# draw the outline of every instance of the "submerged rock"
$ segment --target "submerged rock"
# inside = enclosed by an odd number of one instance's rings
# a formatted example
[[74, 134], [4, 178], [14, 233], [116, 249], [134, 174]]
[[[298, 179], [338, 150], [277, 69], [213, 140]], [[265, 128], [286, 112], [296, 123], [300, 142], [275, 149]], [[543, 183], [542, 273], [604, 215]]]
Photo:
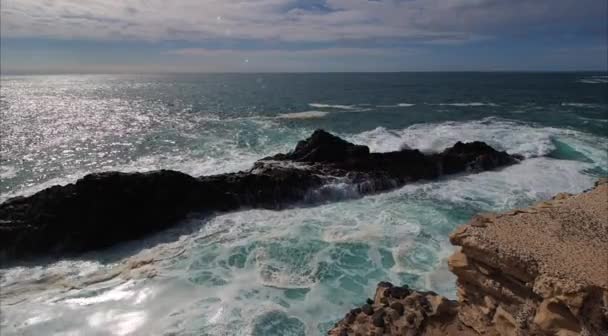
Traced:
[[399, 288], [383, 282], [378, 285], [374, 302], [369, 309], [383, 307], [382, 300], [389, 300], [389, 307], [382, 323], [377, 316], [375, 320], [359, 315], [340, 321], [329, 335], [498, 335], [502, 336], [551, 335], [572, 336], [581, 335], [608, 336], [608, 180], [602, 180], [593, 189], [578, 195], [559, 194], [551, 200], [531, 207], [506, 213], [478, 216], [452, 234], [451, 241], [462, 248], [453, 254], [449, 261], [450, 270], [457, 276], [458, 301], [451, 301], [433, 292], [407, 291], [398, 290], [399, 295], [394, 295], [394, 288]]
[[196, 178], [180, 172], [165, 170], [142, 173], [109, 172], [89, 174], [72, 184], [51, 187], [28, 197], [17, 197], [0, 204], [0, 259], [64, 253], [77, 253], [105, 247], [120, 242], [139, 238], [147, 234], [165, 229], [193, 212], [211, 212], [235, 210], [242, 207], [277, 209], [298, 202], [323, 200], [314, 198], [315, 191], [336, 182], [349, 184], [360, 195], [391, 189], [412, 181], [436, 178], [444, 174], [482, 171], [516, 163], [519, 159], [504, 152], [497, 151], [483, 142], [459, 143], [441, 153], [426, 155], [417, 150], [409, 149], [385, 153], [370, 153], [368, 146], [355, 145], [322, 130], [317, 130], [307, 139], [299, 142], [292, 152], [269, 157], [256, 162], [251, 170], [242, 172], [200, 177]]

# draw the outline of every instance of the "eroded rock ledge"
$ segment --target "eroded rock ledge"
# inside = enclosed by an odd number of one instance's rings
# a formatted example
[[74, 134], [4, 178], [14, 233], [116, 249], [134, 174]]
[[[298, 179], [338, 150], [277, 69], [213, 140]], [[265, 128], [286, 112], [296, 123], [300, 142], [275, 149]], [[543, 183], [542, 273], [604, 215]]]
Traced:
[[521, 336], [525, 335], [588, 336], [608, 336], [608, 180], [600, 180], [594, 189], [577, 195], [559, 194], [551, 200], [523, 209], [501, 214], [481, 214], [451, 234], [452, 244], [462, 247], [449, 258], [450, 269], [457, 277], [458, 301], [450, 301], [432, 292], [419, 292], [385, 283], [379, 283], [374, 299], [362, 308], [353, 310], [330, 331], [330, 335], [482, 335]]
[[61, 253], [76, 253], [108, 246], [118, 242], [140, 238], [144, 235], [167, 228], [192, 212], [214, 212], [235, 210], [242, 207], [278, 209], [296, 202], [316, 202], [331, 199], [332, 193], [347, 188], [347, 195], [360, 195], [387, 190], [421, 179], [434, 179], [446, 174], [478, 172], [516, 163], [520, 158], [495, 150], [483, 142], [459, 143], [438, 154], [424, 154], [417, 150], [407, 149], [386, 153], [370, 153], [369, 147], [356, 145], [318, 129], [308, 139], [299, 142], [292, 152], [261, 159], [248, 171], [196, 178], [180, 172], [165, 170], [142, 173], [107, 172], [90, 174], [72, 184], [51, 187], [28, 197], [17, 197], [0, 204], [0, 260], [36, 255], [55, 255]]

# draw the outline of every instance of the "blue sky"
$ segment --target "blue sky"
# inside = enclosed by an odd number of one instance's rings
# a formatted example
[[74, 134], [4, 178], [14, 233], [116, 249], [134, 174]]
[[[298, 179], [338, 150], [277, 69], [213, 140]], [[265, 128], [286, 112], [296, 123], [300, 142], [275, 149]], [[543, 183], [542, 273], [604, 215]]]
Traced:
[[87, 0], [1, 0], [1, 69], [3, 73], [18, 72], [227, 72], [390, 71], [595, 70], [605, 70], [607, 66], [607, 0], [278, 0]]

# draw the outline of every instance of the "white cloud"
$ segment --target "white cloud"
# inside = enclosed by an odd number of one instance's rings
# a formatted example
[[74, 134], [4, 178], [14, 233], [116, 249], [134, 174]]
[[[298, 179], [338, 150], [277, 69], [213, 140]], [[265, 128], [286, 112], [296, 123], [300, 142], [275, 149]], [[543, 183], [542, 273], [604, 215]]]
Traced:
[[502, 30], [524, 30], [536, 25], [542, 26], [557, 22], [586, 24], [594, 19], [604, 20], [606, 1], [590, 0], [539, 0], [533, 1], [513, 0], [509, 1], [489, 0], [411, 0], [407, 1], [387, 0], [327, 0], [323, 3], [325, 11], [298, 5], [307, 2], [300, 0], [182, 0], [178, 1], [146, 0], [2, 0], [1, 15], [1, 33], [3, 37], [45, 37], [67, 39], [119, 40], [187, 40], [195, 42], [222, 39], [323, 42], [385, 38], [413, 39], [427, 41], [469, 41]]

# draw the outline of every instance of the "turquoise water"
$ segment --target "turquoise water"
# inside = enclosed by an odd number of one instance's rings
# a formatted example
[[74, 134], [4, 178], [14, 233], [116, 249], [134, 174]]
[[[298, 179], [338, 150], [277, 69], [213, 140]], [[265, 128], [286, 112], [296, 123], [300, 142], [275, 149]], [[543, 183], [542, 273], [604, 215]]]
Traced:
[[[608, 76], [589, 73], [407, 73], [403, 74], [285, 74], [122, 76], [2, 76], [0, 110], [2, 123], [0, 179], [0, 199], [32, 193], [50, 185], [68, 183], [89, 172], [112, 169], [126, 171], [172, 168], [196, 175], [220, 173], [248, 168], [257, 158], [288, 150], [319, 127], [377, 151], [391, 151], [407, 146], [429, 152], [441, 150], [457, 141], [479, 140], [528, 158], [520, 164], [492, 172], [409, 185], [388, 193], [313, 207], [299, 205], [284, 211], [244, 210], [209, 218], [193, 217], [175, 229], [77, 259], [0, 269], [2, 292], [2, 334], [67, 335], [321, 335], [348, 310], [372, 295], [377, 281], [386, 280], [455, 297], [454, 280], [446, 269], [445, 258], [453, 251], [448, 241], [449, 233], [476, 213], [525, 206], [559, 192], [579, 192], [593, 185], [595, 178], [608, 174]], [[133, 267], [139, 259], [149, 262], [140, 267]]]

